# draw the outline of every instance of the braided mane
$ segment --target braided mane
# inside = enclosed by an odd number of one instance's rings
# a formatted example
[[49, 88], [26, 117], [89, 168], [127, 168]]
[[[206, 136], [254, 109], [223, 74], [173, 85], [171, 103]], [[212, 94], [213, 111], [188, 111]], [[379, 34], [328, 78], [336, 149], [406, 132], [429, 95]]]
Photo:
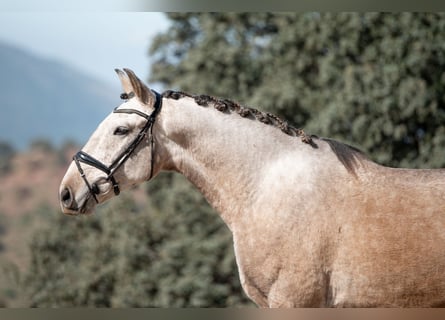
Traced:
[[290, 125], [284, 120], [268, 112], [262, 112], [256, 109], [250, 107], [242, 106], [236, 102], [226, 99], [222, 99], [207, 95], [192, 95], [184, 92], [168, 90], [161, 95], [165, 98], [170, 98], [176, 100], [186, 97], [193, 98], [198, 105], [206, 107], [209, 106], [213, 106], [216, 110], [227, 113], [234, 112], [238, 114], [242, 117], [255, 119], [265, 124], [271, 125], [276, 127], [286, 134], [292, 136], [300, 137], [303, 142], [308, 144], [315, 148], [318, 146], [313, 142], [312, 138], [316, 138], [316, 136], [308, 135], [302, 129], [298, 129]]
[[265, 124], [279, 128], [282, 132], [288, 135], [301, 138], [301, 141], [308, 144], [314, 148], [319, 148], [313, 139], [319, 139], [326, 142], [338, 159], [346, 168], [350, 173], [355, 174], [355, 169], [359, 164], [361, 159], [366, 158], [364, 154], [358, 149], [347, 144], [342, 143], [332, 139], [324, 138], [319, 138], [314, 135], [308, 135], [301, 129], [296, 128], [290, 125], [284, 120], [275, 115], [268, 112], [262, 112], [254, 108], [243, 106], [235, 102], [228, 99], [222, 99], [207, 95], [192, 95], [184, 92], [168, 90], [161, 95], [165, 98], [170, 98], [176, 100], [186, 97], [193, 98], [198, 105], [206, 107], [212, 106], [218, 111], [226, 113], [234, 112], [242, 117], [255, 119]]

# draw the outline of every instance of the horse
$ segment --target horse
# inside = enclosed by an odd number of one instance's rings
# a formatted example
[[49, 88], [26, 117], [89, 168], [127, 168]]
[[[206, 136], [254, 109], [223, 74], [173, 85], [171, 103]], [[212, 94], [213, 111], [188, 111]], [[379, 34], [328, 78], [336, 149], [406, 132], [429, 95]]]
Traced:
[[92, 213], [97, 205], [117, 196], [120, 191], [150, 180], [163, 170], [179, 172], [195, 185], [219, 214], [232, 233], [236, 260], [243, 291], [260, 307], [436, 307], [445, 305], [445, 169], [406, 169], [385, 167], [372, 161], [359, 150], [335, 140], [309, 135], [273, 114], [244, 106], [230, 100], [204, 95], [194, 95], [178, 91], [168, 91], [160, 94], [149, 88], [130, 69], [116, 70], [123, 88], [122, 104], [103, 120], [80, 152], [76, 153], [61, 183], [59, 196], [62, 213], [73, 215]]

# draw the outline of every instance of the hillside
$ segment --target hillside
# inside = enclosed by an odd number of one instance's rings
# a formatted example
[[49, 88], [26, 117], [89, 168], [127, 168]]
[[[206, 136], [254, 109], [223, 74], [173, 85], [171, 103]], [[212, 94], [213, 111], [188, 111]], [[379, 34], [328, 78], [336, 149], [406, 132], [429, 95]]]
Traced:
[[[17, 287], [16, 278], [19, 271], [25, 270], [28, 266], [30, 257], [29, 248], [32, 238], [36, 231], [47, 225], [56, 216], [62, 214], [59, 208], [58, 197], [58, 188], [64, 174], [71, 161], [72, 156], [80, 147], [71, 144], [67, 144], [60, 148], [54, 148], [48, 143], [34, 143], [32, 147], [11, 157], [7, 172], [0, 172], [0, 232], [0, 307], [6, 304], [10, 306], [22, 306], [27, 304], [16, 297], [17, 292], [13, 288]], [[138, 206], [145, 207], [148, 199], [144, 185], [123, 193], [134, 199]], [[71, 220], [77, 219], [67, 215], [66, 219]]]
[[23, 50], [0, 42], [0, 90], [2, 115], [0, 119], [0, 140], [6, 141], [17, 148], [24, 149], [32, 141], [38, 138], [48, 139], [52, 144], [58, 145], [65, 140], [72, 140], [83, 144], [97, 125], [110, 111], [118, 102], [119, 88], [113, 88], [60, 62], [42, 58]]
[[[54, 216], [61, 215], [58, 202], [58, 190], [60, 182], [74, 154], [85, 142], [100, 122], [120, 101], [119, 96], [120, 90], [116, 77], [116, 87], [110, 86], [60, 62], [43, 58], [21, 49], [0, 42], [0, 94], [2, 98], [0, 104], [0, 164], [0, 244], [0, 306], [20, 306], [27, 305], [18, 293], [19, 273], [27, 268], [30, 261], [29, 245], [33, 234], [46, 225]], [[147, 197], [143, 187], [129, 192], [130, 196], [142, 207], [146, 205]]]

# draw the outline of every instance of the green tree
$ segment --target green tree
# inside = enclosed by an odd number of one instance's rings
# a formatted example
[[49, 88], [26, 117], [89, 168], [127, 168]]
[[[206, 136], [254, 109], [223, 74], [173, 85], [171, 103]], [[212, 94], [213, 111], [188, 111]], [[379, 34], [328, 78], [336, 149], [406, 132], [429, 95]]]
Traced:
[[304, 126], [313, 133], [336, 138], [359, 146], [378, 162], [387, 165], [413, 167], [440, 167], [445, 165], [445, 158], [441, 155], [445, 145], [445, 71], [445, 15], [441, 13], [398, 13], [344, 13], [336, 14], [304, 13], [251, 14], [241, 13], [174, 13], [167, 16], [173, 21], [169, 31], [158, 36], [151, 48], [151, 54], [155, 60], [151, 80], [161, 82], [165, 87], [176, 88], [194, 93], [204, 93], [227, 97], [277, 113], [297, 125]]
[[8, 142], [0, 141], [0, 175], [2, 175], [8, 173], [12, 169], [12, 165], [11, 161], [15, 154], [16, 153], [14, 148]]
[[[36, 233], [31, 245], [32, 261], [24, 284], [33, 307], [77, 306], [118, 307], [217, 307], [249, 304], [247, 298], [241, 294], [234, 258], [232, 252], [232, 241], [223, 224], [208, 213], [199, 210], [202, 206], [202, 198], [195, 192], [189, 192], [190, 187], [177, 183], [172, 191], [184, 199], [164, 199], [170, 204], [162, 206], [163, 212], [157, 211], [158, 204], [148, 210], [139, 209], [132, 200], [124, 195], [92, 216], [73, 218], [69, 218], [58, 214], [47, 228]], [[164, 188], [172, 183], [161, 177], [160, 181], [165, 181]], [[177, 212], [179, 206], [185, 206], [181, 212]], [[167, 180], [175, 178], [168, 175]]]
[[7, 216], [2, 212], [0, 212], [0, 253], [2, 253], [5, 249], [5, 245], [3, 241], [3, 238], [7, 232], [7, 228], [8, 222]]
[[31, 150], [40, 150], [46, 152], [53, 152], [54, 150], [54, 148], [50, 140], [48, 140], [44, 138], [36, 138], [31, 142], [30, 147]]

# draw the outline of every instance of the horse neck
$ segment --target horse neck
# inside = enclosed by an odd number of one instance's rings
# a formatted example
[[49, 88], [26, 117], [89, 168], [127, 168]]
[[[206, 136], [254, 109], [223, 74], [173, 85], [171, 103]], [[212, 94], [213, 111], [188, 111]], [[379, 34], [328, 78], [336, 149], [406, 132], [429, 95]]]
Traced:
[[243, 118], [236, 114], [228, 114], [217, 110], [211, 106], [205, 107], [197, 105], [192, 98], [182, 98], [178, 100], [164, 99], [164, 106], [159, 118], [158, 124], [159, 156], [161, 165], [160, 169], [172, 170], [181, 173], [201, 191], [208, 201], [220, 214], [229, 227], [239, 218], [242, 213], [254, 200], [259, 180], [264, 178], [262, 172], [264, 166], [278, 158], [284, 150], [289, 150], [289, 142], [292, 141], [292, 148], [296, 148], [296, 138], [289, 137], [276, 128], [262, 123], [256, 120]]

